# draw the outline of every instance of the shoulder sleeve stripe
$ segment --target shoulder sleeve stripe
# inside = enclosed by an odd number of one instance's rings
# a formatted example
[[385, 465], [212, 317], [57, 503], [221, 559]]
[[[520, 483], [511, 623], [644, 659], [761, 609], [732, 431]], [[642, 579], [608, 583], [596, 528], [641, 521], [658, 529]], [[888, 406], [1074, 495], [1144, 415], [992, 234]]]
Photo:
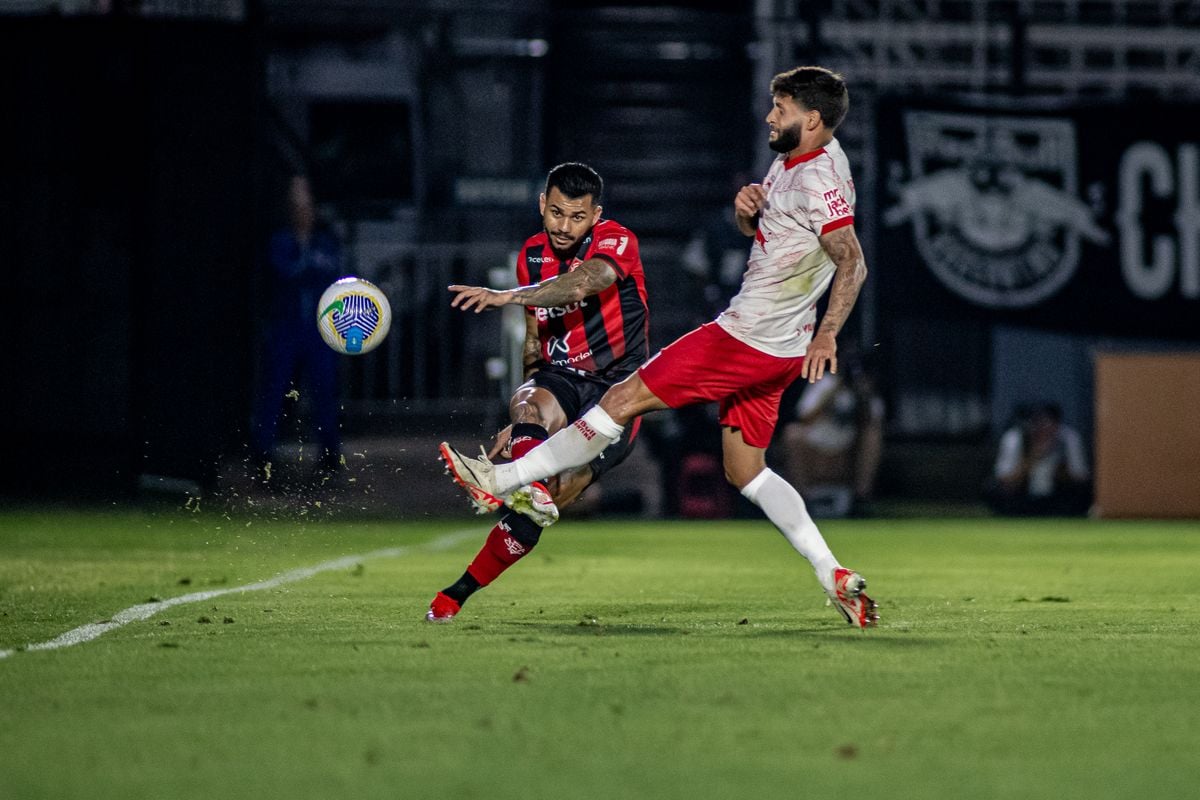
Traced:
[[854, 224], [854, 216], [847, 216], [830, 222], [824, 225], [821, 230], [819, 235], [824, 235], [833, 231]]

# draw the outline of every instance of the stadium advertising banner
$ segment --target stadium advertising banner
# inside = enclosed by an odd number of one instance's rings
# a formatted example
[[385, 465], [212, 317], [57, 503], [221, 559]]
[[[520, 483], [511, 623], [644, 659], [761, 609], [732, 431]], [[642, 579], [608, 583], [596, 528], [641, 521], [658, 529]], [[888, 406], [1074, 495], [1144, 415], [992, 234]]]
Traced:
[[1046, 111], [914, 105], [885, 101], [878, 108], [881, 195], [877, 244], [881, 306], [885, 316], [986, 320], [1092, 334], [1200, 340], [1200, 137], [1194, 127], [1168, 122], [1197, 118], [1198, 108], [1175, 108], [1166, 116], [1161, 107], [1112, 106]]

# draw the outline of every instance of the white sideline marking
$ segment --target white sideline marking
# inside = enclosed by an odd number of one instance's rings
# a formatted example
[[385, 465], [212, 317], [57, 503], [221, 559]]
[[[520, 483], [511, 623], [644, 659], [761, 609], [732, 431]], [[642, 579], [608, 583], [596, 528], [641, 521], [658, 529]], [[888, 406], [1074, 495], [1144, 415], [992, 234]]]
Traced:
[[[465, 538], [479, 533], [478, 529], [447, 534], [422, 545], [387, 548], [339, 558], [311, 566], [294, 569], [265, 580], [241, 586], [195, 592], [156, 602], [143, 603], [122, 610], [107, 621], [83, 625], [48, 641], [28, 645], [20, 649], [26, 651], [55, 650], [87, 642], [97, 638], [105, 633], [133, 622], [145, 620], [165, 609], [180, 605], [209, 600], [223, 595], [269, 589], [303, 580], [324, 572], [350, 568], [367, 559], [399, 557], [415, 549], [438, 550], [447, 549]], [[0, 650], [0, 659], [7, 658], [20, 650]]]

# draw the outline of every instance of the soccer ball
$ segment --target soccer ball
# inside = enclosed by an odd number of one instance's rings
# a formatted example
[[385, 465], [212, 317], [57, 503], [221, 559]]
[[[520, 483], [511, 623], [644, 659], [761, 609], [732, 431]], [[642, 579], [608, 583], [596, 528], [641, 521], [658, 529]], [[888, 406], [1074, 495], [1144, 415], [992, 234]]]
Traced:
[[365, 354], [376, 348], [386, 337], [391, 325], [391, 311], [389, 303], [383, 292], [372, 283], [357, 277], [345, 277], [330, 285], [322, 295], [318, 304], [317, 327], [325, 343], [339, 353], [353, 355]]

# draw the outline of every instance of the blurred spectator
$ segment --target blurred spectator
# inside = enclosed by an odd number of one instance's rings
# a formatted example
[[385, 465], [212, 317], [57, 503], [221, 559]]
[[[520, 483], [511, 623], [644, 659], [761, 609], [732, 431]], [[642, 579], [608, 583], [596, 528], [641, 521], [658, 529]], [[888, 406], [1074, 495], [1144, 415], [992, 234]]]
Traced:
[[[717, 406], [709, 404], [667, 410], [644, 418], [643, 432], [663, 466], [662, 481], [665, 514], [694, 518], [724, 518], [733, 516], [737, 506], [742, 505], [759, 512], [725, 480], [720, 442], [708, 435], [718, 420]], [[686, 311], [686, 323], [682, 330], [675, 331], [663, 326], [656, 328], [656, 337], [669, 341], [691, 328], [713, 320], [725, 309], [740, 287], [747, 266], [751, 242], [738, 228], [733, 214], [726, 203], [701, 217], [680, 257], [683, 279], [674, 288], [678, 307]], [[748, 172], [738, 171], [729, 174], [729, 195], [736, 195], [741, 188], [757, 179]]]
[[336, 353], [322, 341], [316, 325], [317, 305], [323, 291], [341, 276], [341, 243], [333, 231], [319, 220], [309, 180], [298, 174], [290, 180], [287, 201], [289, 223], [272, 235], [268, 252], [269, 310], [263, 329], [261, 380], [255, 403], [251, 429], [251, 445], [254, 457], [263, 465], [271, 463], [284, 397], [299, 401], [301, 395], [296, 387], [297, 376], [302, 379], [320, 447], [319, 470], [336, 471], [342, 458], [337, 410]]
[[1090, 475], [1082, 439], [1076, 430], [1062, 422], [1062, 409], [1054, 403], [1044, 403], [1018, 410], [1016, 421], [1001, 437], [987, 499], [996, 513], [1007, 515], [1076, 515], [1085, 513], [1091, 501]]
[[[738, 290], [747, 267], [749, 248], [747, 237], [737, 228], [733, 214], [723, 204], [719, 210], [707, 215], [693, 232], [681, 255], [680, 261], [686, 280], [686, 307], [693, 311], [696, 325], [711, 320], [724, 310]], [[735, 195], [742, 187], [757, 179], [745, 172], [735, 172], [730, 177], [730, 194]]]
[[782, 435], [784, 464], [790, 480], [813, 507], [813, 515], [836, 516], [869, 514], [874, 497], [875, 485], [882, 454], [884, 404], [876, 389], [874, 378], [849, 345], [843, 348], [839, 373], [826, 372], [818, 382], [806, 386], [796, 406], [796, 418], [784, 426]]

